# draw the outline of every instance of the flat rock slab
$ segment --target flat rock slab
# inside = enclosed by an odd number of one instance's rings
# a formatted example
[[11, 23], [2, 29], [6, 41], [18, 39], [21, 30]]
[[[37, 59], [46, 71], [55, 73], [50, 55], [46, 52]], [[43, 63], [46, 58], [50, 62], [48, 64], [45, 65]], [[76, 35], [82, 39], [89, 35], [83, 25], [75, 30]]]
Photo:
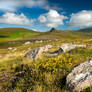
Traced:
[[79, 65], [72, 70], [71, 73], [70, 72], [66, 79], [66, 84], [67, 88], [73, 91], [78, 91], [79, 92], [88, 87], [92, 86], [92, 61], [91, 60], [86, 62], [85, 62]]
[[73, 49], [83, 47], [84, 47], [85, 49], [86, 45], [82, 45], [72, 44], [62, 44], [64, 45], [60, 45], [62, 46], [56, 51], [49, 53], [51, 54], [55, 55], [53, 54], [58, 54], [58, 55], [64, 52], [65, 53], [71, 51]]
[[41, 56], [43, 52], [47, 52], [47, 51], [54, 46], [51, 45], [48, 45], [38, 48], [32, 50], [28, 52], [25, 56], [26, 57], [32, 59], [37, 59]]
[[72, 44], [65, 44], [61, 45], [60, 49], [61, 47], [63, 51], [66, 52], [67, 52], [73, 49], [82, 47], [86, 47], [86, 45], [82, 45]]

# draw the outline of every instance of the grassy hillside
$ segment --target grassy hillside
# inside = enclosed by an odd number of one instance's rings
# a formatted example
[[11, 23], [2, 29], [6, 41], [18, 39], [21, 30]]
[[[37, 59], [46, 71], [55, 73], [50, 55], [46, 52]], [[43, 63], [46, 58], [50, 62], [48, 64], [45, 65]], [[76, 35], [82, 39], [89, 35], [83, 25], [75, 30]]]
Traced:
[[5, 39], [6, 40], [20, 38], [27, 38], [31, 36], [33, 36], [38, 34], [40, 33], [32, 30], [31, 30], [23, 28], [1, 28], [0, 31], [0, 39], [3, 40]]
[[[85, 40], [90, 39], [92, 38], [92, 33], [85, 32], [75, 31], [71, 31], [65, 30], [67, 31], [60, 30], [56, 30], [58, 31], [52, 32], [49, 31], [36, 36], [35, 38], [38, 39], [53, 39], [66, 40], [82, 40], [87, 39]], [[33, 38], [34, 38], [34, 37], [33, 36]]]
[[[31, 30], [20, 28], [7, 28], [3, 29], [0, 29], [0, 92], [71, 92], [66, 88], [65, 83], [65, 79], [67, 75], [72, 69], [73, 68], [82, 62], [86, 61], [90, 58], [92, 58], [92, 33], [90, 32], [71, 31], [57, 31], [40, 32], [36, 32]], [[80, 44], [84, 44], [88, 46], [87, 48], [77, 48], [73, 50], [72, 50], [68, 53], [64, 53], [59, 56], [48, 56], [48, 52], [56, 51], [63, 43], [71, 43]], [[41, 59], [36, 59], [38, 60], [32, 61], [31, 59], [25, 58], [25, 54], [31, 50], [36, 48], [41, 47], [48, 44], [51, 45], [55, 46], [46, 53], [43, 53], [43, 55]], [[18, 80], [13, 81], [13, 79], [17, 77], [22, 71], [27, 71], [25, 75], [20, 77]], [[30, 41], [30, 44], [23, 44], [28, 41]], [[92, 92], [92, 90], [90, 87], [90, 91], [82, 91], [85, 92]], [[36, 42], [34, 41], [39, 41], [37, 40], [42, 40], [42, 42]], [[8, 49], [10, 47], [13, 49]]]
[[63, 40], [68, 39], [88, 39], [92, 37], [92, 33], [87, 32], [89, 31], [84, 31], [87, 29], [83, 30], [75, 31], [70, 31], [66, 30], [68, 31], [58, 30], [54, 31], [42, 32], [37, 32], [32, 30], [21, 28], [4, 28], [0, 29], [0, 39], [2, 40], [6, 39], [4, 40], [9, 40], [7, 39], [11, 40], [14, 39], [12, 40], [17, 39], [50, 39], [48, 38], [52, 39], [56, 38], [54, 39], [65, 39]]
[[[3, 28], [5, 29], [0, 29], [0, 48], [7, 48], [13, 46], [13, 47], [20, 46], [23, 44], [24, 44], [24, 42], [28, 41], [43, 40], [51, 40], [53, 41], [53, 45], [55, 41], [58, 40], [59, 40], [60, 44], [62, 42], [74, 42], [72, 43], [76, 42], [80, 43], [83, 42], [87, 42], [88, 40], [89, 44], [92, 40], [92, 33], [88, 32], [72, 31], [65, 30], [67, 31], [60, 30], [56, 30], [55, 28], [55, 31], [41, 32], [37, 32], [30, 30], [22, 28]], [[15, 44], [12, 43], [14, 42]]]

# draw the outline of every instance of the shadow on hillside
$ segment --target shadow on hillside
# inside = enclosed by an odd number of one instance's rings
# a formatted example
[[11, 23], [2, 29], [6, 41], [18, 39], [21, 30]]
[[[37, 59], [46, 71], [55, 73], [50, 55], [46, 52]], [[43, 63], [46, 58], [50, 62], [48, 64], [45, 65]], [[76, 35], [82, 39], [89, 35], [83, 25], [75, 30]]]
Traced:
[[0, 35], [0, 38], [6, 38], [10, 36], [6, 36]]

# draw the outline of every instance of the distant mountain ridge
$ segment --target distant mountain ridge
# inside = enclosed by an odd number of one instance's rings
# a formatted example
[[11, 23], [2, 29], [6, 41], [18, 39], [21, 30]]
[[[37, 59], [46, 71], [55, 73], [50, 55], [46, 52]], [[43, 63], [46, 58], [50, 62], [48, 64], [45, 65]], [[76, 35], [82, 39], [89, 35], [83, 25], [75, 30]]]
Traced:
[[83, 32], [92, 32], [92, 26], [91, 28], [87, 28], [78, 30], [78, 31]]

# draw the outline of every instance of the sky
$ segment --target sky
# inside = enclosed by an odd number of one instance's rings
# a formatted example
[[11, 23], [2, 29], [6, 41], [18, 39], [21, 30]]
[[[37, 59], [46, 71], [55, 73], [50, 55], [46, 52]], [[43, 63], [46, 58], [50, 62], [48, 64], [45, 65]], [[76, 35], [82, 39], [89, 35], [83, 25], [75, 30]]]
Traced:
[[54, 27], [58, 29], [65, 30], [76, 30], [81, 28], [85, 28], [92, 27], [92, 0], [0, 0], [0, 28], [15, 27], [21, 27], [30, 29], [44, 32], [49, 30]]

